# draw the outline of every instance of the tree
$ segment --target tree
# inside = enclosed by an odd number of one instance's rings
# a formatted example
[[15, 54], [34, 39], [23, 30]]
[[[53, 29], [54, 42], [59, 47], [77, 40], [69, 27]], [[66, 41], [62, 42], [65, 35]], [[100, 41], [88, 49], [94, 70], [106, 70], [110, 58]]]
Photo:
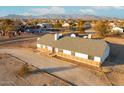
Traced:
[[97, 34], [103, 37], [104, 37], [109, 33], [109, 29], [108, 22], [106, 21], [98, 21], [96, 24], [94, 29], [97, 31]]
[[62, 26], [62, 24], [58, 21], [52, 26], [55, 28], [61, 28]]
[[5, 26], [4, 31], [8, 32], [11, 31], [15, 31], [16, 29], [16, 27], [11, 25], [7, 26]]
[[84, 31], [83, 26], [84, 25], [84, 21], [80, 20], [79, 20], [77, 24], [77, 29], [80, 31]]
[[121, 21], [118, 25], [122, 27], [124, 27], [124, 20], [121, 20]]
[[1, 20], [1, 26], [5, 25], [3, 26], [12, 25], [13, 25], [14, 21], [10, 19], [5, 19]]

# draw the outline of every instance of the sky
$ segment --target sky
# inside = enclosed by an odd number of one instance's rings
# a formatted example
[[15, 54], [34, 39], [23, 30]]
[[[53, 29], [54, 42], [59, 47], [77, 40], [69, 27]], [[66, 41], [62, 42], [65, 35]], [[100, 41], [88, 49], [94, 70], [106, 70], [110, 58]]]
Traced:
[[91, 15], [102, 16], [113, 17], [120, 18], [124, 18], [124, 7], [122, 6], [60, 6], [62, 7], [56, 6], [0, 6], [0, 16], [4, 16], [10, 14], [26, 15], [33, 15], [35, 16], [47, 14], [86, 14]]

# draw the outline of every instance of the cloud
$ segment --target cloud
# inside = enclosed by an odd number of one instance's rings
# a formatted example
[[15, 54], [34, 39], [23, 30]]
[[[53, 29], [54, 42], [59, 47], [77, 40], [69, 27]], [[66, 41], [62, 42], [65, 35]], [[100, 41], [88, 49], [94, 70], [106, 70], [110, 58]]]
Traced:
[[90, 8], [97, 10], [98, 10], [102, 9], [103, 11], [103, 9], [106, 10], [110, 9], [112, 7], [106, 6], [94, 6]]
[[103, 10], [116, 9], [124, 9], [124, 7], [122, 6], [94, 6], [90, 8], [93, 8], [91, 9], [99, 10]]
[[[71, 12], [74, 13], [89, 14], [94, 15], [98, 14], [98, 12], [103, 10], [107, 11], [111, 11], [112, 9], [115, 10], [123, 10], [124, 8], [124, 6], [88, 6], [90, 7], [86, 6], [88, 7], [83, 7], [78, 9], [78, 10], [75, 8], [73, 8]], [[32, 8], [26, 12], [23, 13], [23, 15], [36, 15], [37, 17], [37, 15], [52, 14], [66, 14], [67, 10], [66, 12], [66, 8], [62, 7], [56, 7], [58, 6], [54, 7], [42, 8]]]
[[113, 6], [113, 8], [118, 9], [124, 9], [124, 6]]
[[93, 15], [97, 14], [98, 10], [100, 11], [104, 10], [107, 11], [111, 11], [111, 9], [121, 10], [124, 9], [124, 6], [90, 6], [92, 7], [83, 8], [79, 10], [80, 13], [87, 14], [93, 14]]
[[34, 8], [29, 11], [23, 14], [26, 15], [38, 15], [51, 14], [64, 14], [66, 12], [64, 8], [62, 7], [51, 7], [47, 8]]
[[96, 14], [96, 11], [92, 9], [80, 9], [79, 11], [84, 14]]

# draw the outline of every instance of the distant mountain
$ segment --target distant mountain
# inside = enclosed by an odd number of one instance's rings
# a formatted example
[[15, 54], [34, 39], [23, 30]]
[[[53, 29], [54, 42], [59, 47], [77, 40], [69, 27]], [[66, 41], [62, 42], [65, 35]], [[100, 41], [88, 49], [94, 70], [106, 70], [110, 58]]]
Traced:
[[15, 19], [27, 19], [32, 18], [32, 16], [28, 16], [20, 15], [13, 14], [9, 14], [9, 15], [1, 17], [2, 18]]
[[13, 14], [9, 14], [9, 15], [1, 17], [1, 18], [5, 18], [16, 19], [24, 19], [37, 18], [50, 19], [79, 19], [77, 18], [87, 20], [92, 20], [105, 19], [112, 19], [114, 18], [107, 17], [103, 17], [92, 15], [76, 14], [50, 14], [35, 16], [31, 16], [33, 15], [29, 16], [19, 15]]
[[100, 17], [92, 15], [88, 15], [74, 14], [46, 14], [48, 15], [42, 15], [37, 17], [40, 18], [44, 18], [48, 19], [46, 18], [53, 19], [73, 19], [71, 18], [75, 19], [79, 19], [78, 18], [89, 20], [87, 19], [96, 19], [100, 18]]

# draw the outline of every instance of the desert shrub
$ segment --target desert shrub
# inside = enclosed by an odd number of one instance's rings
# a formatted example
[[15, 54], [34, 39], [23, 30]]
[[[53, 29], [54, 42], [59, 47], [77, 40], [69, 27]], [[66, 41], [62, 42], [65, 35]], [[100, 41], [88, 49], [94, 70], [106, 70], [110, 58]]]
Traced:
[[102, 71], [106, 74], [112, 72], [112, 69], [110, 68], [102, 68]]
[[110, 31], [109, 27], [108, 26], [108, 22], [104, 21], [98, 21], [95, 26], [94, 28], [97, 32], [98, 35], [102, 37], [106, 37], [106, 36]]
[[106, 36], [115, 37], [121, 37], [122, 34], [119, 32], [111, 32]]
[[18, 75], [22, 77], [23, 77], [30, 72], [30, 70], [27, 63], [26, 63], [21, 66], [21, 67], [17, 72]]
[[92, 37], [94, 39], [103, 39], [104, 37], [98, 34], [93, 34]]
[[124, 34], [123, 35], [122, 33], [121, 38], [124, 38]]

